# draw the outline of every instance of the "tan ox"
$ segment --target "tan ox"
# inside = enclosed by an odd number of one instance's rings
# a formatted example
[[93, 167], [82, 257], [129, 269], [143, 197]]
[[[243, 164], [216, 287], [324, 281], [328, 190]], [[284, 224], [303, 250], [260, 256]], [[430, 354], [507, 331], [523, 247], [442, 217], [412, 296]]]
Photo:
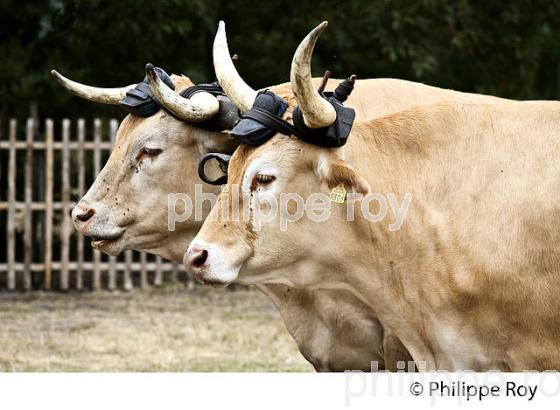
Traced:
[[[185, 193], [195, 198], [195, 185], [199, 185], [204, 193], [219, 193], [219, 187], [200, 183], [197, 168], [200, 158], [208, 152], [232, 152], [236, 145], [226, 132], [210, 132], [188, 122], [176, 120], [163, 109], [147, 119], [128, 114], [118, 128], [115, 147], [106, 164], [91, 187], [72, 212], [74, 225], [81, 234], [92, 238], [92, 247], [112, 255], [131, 249], [149, 252], [177, 262], [182, 261], [186, 245], [196, 234], [210, 210], [210, 203], [205, 203], [201, 220], [193, 218], [177, 223], [174, 231], [168, 231], [168, 194]], [[290, 334], [294, 337], [302, 354], [319, 371], [339, 371], [349, 369], [368, 370], [373, 360], [384, 366], [383, 330], [377, 319], [364, 304], [359, 302], [349, 293], [310, 292], [279, 285], [257, 286], [270, 298], [278, 309]], [[438, 93], [439, 89], [399, 80], [365, 80], [362, 94], [358, 91], [350, 102], [360, 106], [360, 99], [366, 99], [366, 92], [394, 93], [396, 97], [402, 95], [404, 104], [408, 96]], [[68, 90], [84, 98], [104, 103], [116, 103], [123, 96], [126, 89], [103, 91], [76, 83], [55, 74]], [[399, 360], [407, 361], [411, 358], [399, 342], [386, 338], [386, 343], [391, 346], [389, 355], [395, 363]], [[194, 84], [185, 76], [171, 76], [178, 93]], [[339, 80], [330, 80], [326, 89], [333, 89]], [[180, 215], [183, 211], [180, 201], [175, 212]], [[104, 96], [117, 94], [117, 98], [107, 101]], [[274, 89], [289, 89], [289, 84], [282, 84]], [[367, 112], [357, 111], [366, 118]]]
[[[207, 131], [188, 121], [179, 121], [162, 110], [153, 116], [144, 118], [128, 115], [119, 127], [116, 146], [107, 163], [92, 186], [73, 212], [74, 223], [80, 233], [92, 237], [94, 246], [107, 253], [116, 254], [127, 249], [143, 250], [176, 261], [181, 261], [187, 243], [195, 236], [203, 221], [191, 219], [177, 224], [174, 233], [167, 230], [167, 198], [170, 193], [185, 192], [194, 197], [195, 184], [200, 184], [196, 170], [200, 157], [207, 152], [231, 152], [234, 147], [232, 139], [225, 133]], [[271, 284], [258, 287], [272, 299], [279, 310], [290, 333], [295, 339], [303, 355], [319, 370], [369, 369], [371, 361], [378, 361], [384, 367], [384, 358], [388, 358], [393, 369], [397, 360], [408, 360], [409, 356], [398, 341], [386, 335], [369, 308], [348, 292], [313, 292], [280, 285]], [[373, 118], [408, 107], [429, 102], [451, 100], [490, 100], [490, 97], [461, 93], [400, 80], [381, 79], [357, 81], [356, 89], [347, 104], [356, 109], [358, 117], [364, 119]], [[61, 78], [66, 88], [83, 97], [105, 103], [116, 103], [128, 88], [113, 90], [101, 90], [77, 84]], [[177, 93], [193, 84], [187, 77], [172, 76]], [[289, 83], [273, 87], [275, 92], [290, 96], [291, 90]], [[219, 188], [203, 184], [203, 191], [217, 193]], [[330, 80], [326, 89], [333, 89], [339, 81]], [[174, 105], [168, 100], [162, 100], [171, 110]], [[209, 210], [203, 212], [203, 220]]]
[[[337, 150], [308, 145], [293, 137], [278, 135], [260, 147], [239, 146], [229, 164], [228, 191], [224, 191], [185, 255], [186, 269], [206, 280], [224, 283], [235, 281], [248, 284], [277, 283], [304, 289], [337, 289], [348, 291], [371, 308], [386, 329], [393, 331], [420, 366], [429, 370], [560, 370], [560, 202], [560, 102], [513, 102], [497, 105], [444, 103], [418, 107], [367, 122], [356, 123], [347, 145]], [[271, 199], [281, 203], [282, 194], [295, 193], [305, 200], [318, 193], [326, 195], [341, 183], [349, 192], [382, 194], [342, 204], [332, 203], [327, 221], [317, 221], [307, 214], [280, 230], [282, 213], [257, 227], [253, 221], [270, 210]], [[302, 72], [299, 48], [292, 66], [292, 83], [304, 116], [325, 127], [332, 119], [324, 99], [307, 93], [309, 72]], [[378, 214], [389, 192], [400, 201], [409, 193], [413, 198], [402, 227], [392, 231], [388, 218], [372, 221], [371, 214]], [[231, 208], [250, 209], [250, 219], [232, 219]], [[286, 210], [292, 215], [296, 214], [294, 202]], [[320, 30], [307, 40], [313, 44]]]

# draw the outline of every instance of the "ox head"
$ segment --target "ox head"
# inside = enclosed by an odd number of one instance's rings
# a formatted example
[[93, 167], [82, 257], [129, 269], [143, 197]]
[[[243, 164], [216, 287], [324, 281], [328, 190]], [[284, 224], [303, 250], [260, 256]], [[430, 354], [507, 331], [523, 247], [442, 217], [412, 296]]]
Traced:
[[[115, 146], [107, 162], [89, 190], [72, 211], [72, 219], [77, 230], [82, 234], [91, 238], [93, 247], [112, 255], [128, 249], [144, 250], [172, 259], [181, 259], [185, 245], [195, 234], [209, 210], [210, 204], [203, 205], [202, 218], [198, 222], [192, 218], [176, 225], [175, 232], [169, 232], [167, 224], [168, 214], [168, 194], [181, 193], [194, 197], [195, 187], [199, 185], [202, 192], [216, 192], [218, 188], [202, 183], [197, 174], [199, 159], [208, 152], [232, 152], [237, 144], [228, 134], [203, 128], [198, 124], [213, 118], [220, 109], [220, 103], [216, 97], [206, 92], [198, 92], [189, 98], [180, 97], [179, 92], [194, 85], [186, 76], [171, 76], [175, 91], [162, 82], [152, 66], [148, 64], [146, 68], [152, 94], [162, 109], [147, 118], [130, 114], [123, 120], [117, 132]], [[111, 89], [92, 87], [74, 82], [53, 71], [53, 77], [73, 94], [92, 101], [109, 104], [118, 104], [135, 85]], [[175, 212], [181, 215], [183, 202], [177, 201]], [[209, 168], [208, 173], [220, 173], [217, 165], [215, 170]]]
[[[315, 280], [312, 276], [320, 274], [320, 264], [329, 269], [345, 260], [352, 253], [340, 247], [341, 236], [346, 230], [342, 219], [332, 214], [328, 221], [320, 218], [315, 220], [302, 213], [302, 202], [308, 202], [316, 194], [322, 194], [324, 199], [334, 187], [344, 185], [346, 190], [366, 194], [369, 190], [368, 183], [340, 157], [338, 151], [305, 143], [294, 137], [279, 134], [258, 147], [241, 145], [233, 155], [229, 164], [227, 189], [220, 194], [216, 204], [183, 258], [186, 269], [203, 281], [214, 284], [227, 284], [237, 280], [243, 283], [281, 282], [294, 286], [301, 285], [302, 276], [290, 277], [290, 272], [301, 276], [303, 269], [297, 269], [299, 263], [315, 255], [320, 262], [318, 270], [305, 269], [305, 283]], [[334, 109], [317, 91], [312, 85], [310, 64], [314, 44], [327, 23], [323, 23], [311, 32], [298, 47], [292, 62], [291, 82], [295, 103], [292, 99], [283, 119], [289, 121], [296, 101], [307, 126], [314, 129], [330, 126], [337, 119]], [[214, 56], [216, 74], [227, 95], [244, 111], [251, 108], [256, 95], [239, 77], [230, 60], [222, 24], [215, 39]], [[290, 224], [282, 224], [285, 218], [292, 220]], [[337, 235], [336, 240], [329, 241], [330, 235]], [[342, 212], [340, 205], [334, 212]]]

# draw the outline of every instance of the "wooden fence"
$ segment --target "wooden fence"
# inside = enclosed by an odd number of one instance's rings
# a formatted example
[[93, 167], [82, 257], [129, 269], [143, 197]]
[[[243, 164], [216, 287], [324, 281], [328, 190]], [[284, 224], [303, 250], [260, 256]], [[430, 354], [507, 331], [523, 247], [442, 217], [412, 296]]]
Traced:
[[88, 239], [80, 236], [74, 229], [70, 216], [71, 209], [92, 183], [112, 149], [118, 124], [115, 119], [105, 123], [98, 119], [88, 122], [79, 118], [74, 124], [66, 119], [58, 123], [48, 120], [40, 124], [31, 119], [21, 124], [12, 119], [8, 124], [0, 124], [0, 290], [68, 290], [129, 289], [186, 280], [186, 276], [176, 263], [164, 262], [161, 258], [143, 253], [128, 251], [118, 257], [110, 257], [91, 248]]

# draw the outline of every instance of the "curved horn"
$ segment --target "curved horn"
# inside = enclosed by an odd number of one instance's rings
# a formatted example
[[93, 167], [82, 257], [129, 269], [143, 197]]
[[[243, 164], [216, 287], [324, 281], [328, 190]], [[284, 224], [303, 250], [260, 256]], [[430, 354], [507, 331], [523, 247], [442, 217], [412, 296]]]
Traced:
[[213, 46], [213, 58], [215, 73], [219, 82], [225, 93], [239, 109], [243, 112], [249, 111], [252, 107], [258, 93], [245, 83], [238, 73], [230, 56], [225, 29], [225, 23], [220, 20]]
[[130, 89], [136, 86], [136, 83], [125, 87], [115, 88], [102, 88], [85, 85], [71, 80], [65, 77], [55, 70], [51, 70], [51, 74], [55, 80], [71, 93], [87, 100], [105, 104], [117, 105], [125, 96], [126, 92]]
[[305, 37], [296, 50], [292, 61], [290, 77], [291, 86], [302, 114], [305, 124], [310, 128], [320, 128], [328, 126], [334, 123], [336, 119], [336, 112], [332, 105], [322, 98], [314, 87], [312, 82], [311, 69], [311, 61], [314, 47], [318, 38], [329, 22], [324, 21], [314, 29]]
[[189, 99], [182, 97], [166, 85], [158, 76], [152, 64], [146, 64], [146, 73], [154, 96], [161, 106], [180, 119], [190, 122], [203, 122], [213, 117], [219, 111], [219, 100], [211, 94], [207, 92], [202, 91], [195, 94]]

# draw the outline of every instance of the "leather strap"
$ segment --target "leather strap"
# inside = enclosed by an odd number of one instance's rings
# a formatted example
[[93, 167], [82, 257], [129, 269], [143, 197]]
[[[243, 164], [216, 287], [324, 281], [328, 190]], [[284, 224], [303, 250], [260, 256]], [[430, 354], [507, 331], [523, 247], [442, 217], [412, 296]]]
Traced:
[[181, 96], [188, 99], [192, 97], [195, 94], [199, 92], [207, 92], [215, 96], [220, 95], [224, 95], [222, 88], [216, 80], [212, 83], [195, 85], [187, 88], [180, 93]]
[[[228, 166], [231, 155], [224, 154], [220, 153], [208, 153], [203, 155], [199, 162], [198, 167], [198, 175], [202, 181], [211, 185], [221, 185], [226, 183], [228, 178], [227, 173]], [[222, 171], [226, 174], [214, 180], [210, 180], [205, 173], [205, 163], [212, 159], [217, 160], [219, 166]]]
[[242, 114], [242, 118], [249, 118], [254, 120], [273, 129], [278, 132], [287, 135], [297, 135], [297, 131], [295, 127], [286, 121], [279, 117], [265, 110], [258, 107], [253, 107], [251, 110], [244, 114]]

